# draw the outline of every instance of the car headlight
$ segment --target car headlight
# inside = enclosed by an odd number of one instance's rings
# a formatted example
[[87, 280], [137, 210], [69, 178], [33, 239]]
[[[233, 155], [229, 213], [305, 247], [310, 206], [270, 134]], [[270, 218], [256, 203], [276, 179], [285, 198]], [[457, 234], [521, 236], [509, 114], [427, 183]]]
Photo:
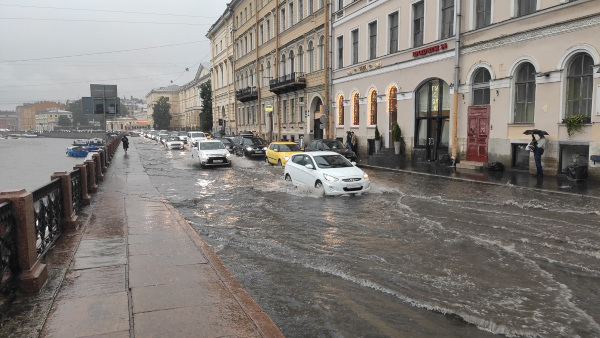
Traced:
[[263, 150], [266, 151], [267, 149], [267, 147], [264, 147]]
[[323, 174], [324, 177], [327, 181], [334, 182], [338, 181], [339, 179], [333, 176], [327, 174]]
[[231, 156], [230, 152], [229, 154], [228, 152], [225, 156], [227, 157], [225, 158], [230, 158]]
[[369, 178], [368, 174], [364, 173], [363, 178], [363, 179], [368, 180]]
[[247, 151], [251, 151], [254, 149], [251, 147], [247, 147], [246, 149]]
[[289, 156], [283, 156], [284, 160], [287, 161], [289, 160]]

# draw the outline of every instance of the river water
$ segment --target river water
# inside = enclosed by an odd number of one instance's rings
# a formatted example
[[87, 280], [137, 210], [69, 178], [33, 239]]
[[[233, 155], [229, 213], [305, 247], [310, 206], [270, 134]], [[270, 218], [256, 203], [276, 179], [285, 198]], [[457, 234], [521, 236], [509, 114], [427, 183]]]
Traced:
[[85, 160], [84, 158], [71, 157], [66, 155], [66, 147], [72, 145], [73, 139], [49, 138], [40, 137], [38, 138], [30, 138], [8, 139], [0, 138], [0, 191], [15, 190], [25, 189], [31, 191], [50, 182], [51, 175], [55, 172], [66, 171], [68, 172], [73, 171], [73, 167], [78, 164], [82, 164]]
[[512, 336], [577, 337], [600, 336], [600, 202], [576, 196], [547, 194], [511, 186], [494, 186], [379, 171], [367, 171], [372, 181], [372, 191], [361, 196], [323, 197], [312, 189], [296, 188], [283, 180], [283, 169], [260, 162], [235, 157], [233, 167], [203, 169], [193, 161], [190, 150], [168, 151], [150, 140], [138, 139], [133, 142], [147, 172], [158, 189], [214, 248], [222, 260], [288, 337], [345, 337], [368, 336], [409, 337], [419, 336], [480, 337], [493, 333]]

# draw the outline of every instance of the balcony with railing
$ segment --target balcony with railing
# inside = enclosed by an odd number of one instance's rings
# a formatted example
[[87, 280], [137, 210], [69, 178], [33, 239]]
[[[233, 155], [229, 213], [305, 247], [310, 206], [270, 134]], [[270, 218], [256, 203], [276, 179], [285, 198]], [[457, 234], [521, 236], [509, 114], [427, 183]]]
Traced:
[[241, 102], [246, 102], [259, 99], [258, 98], [258, 92], [256, 87], [247, 87], [236, 91], [236, 99]]
[[295, 72], [269, 81], [270, 91], [276, 94], [280, 94], [302, 89], [306, 87], [306, 80], [303, 72]]

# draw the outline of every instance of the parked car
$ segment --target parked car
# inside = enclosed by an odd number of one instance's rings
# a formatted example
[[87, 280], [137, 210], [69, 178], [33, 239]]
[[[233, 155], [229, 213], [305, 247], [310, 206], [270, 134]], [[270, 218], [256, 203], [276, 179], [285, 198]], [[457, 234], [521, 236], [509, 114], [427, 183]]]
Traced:
[[370, 183], [368, 175], [352, 163], [345, 157], [337, 153], [329, 151], [323, 151], [321, 152], [303, 153], [293, 154], [285, 167], [284, 174], [285, 180], [291, 182], [296, 185], [301, 185], [318, 188], [323, 188], [325, 195], [360, 194], [370, 189]]
[[224, 144], [226, 149], [231, 153], [233, 153], [235, 144], [231, 138], [215, 138], [213, 139], [221, 141]]
[[187, 132], [185, 131], [179, 131], [178, 134], [178, 138], [185, 144], [187, 144], [188, 140]]
[[165, 147], [168, 149], [184, 149], [184, 146], [183, 141], [182, 141], [177, 137], [171, 136], [167, 138], [165, 142]]
[[192, 157], [198, 160], [201, 166], [222, 165], [231, 165], [231, 155], [222, 142], [218, 140], [199, 140], [196, 144], [192, 146]]
[[268, 147], [266, 154], [266, 158], [268, 163], [272, 164], [276, 164], [280, 166], [285, 166], [289, 158], [292, 154], [302, 152], [299, 146], [293, 142], [272, 142]]
[[253, 137], [246, 137], [239, 135], [234, 139], [234, 153], [239, 156], [254, 157], [264, 157], [267, 149], [259, 138]]
[[318, 151], [331, 151], [342, 155], [352, 162], [356, 162], [356, 153], [346, 148], [346, 147], [341, 141], [334, 139], [316, 139], [318, 140], [313, 140], [308, 143], [305, 148], [305, 152]]
[[204, 132], [196, 131], [189, 131], [187, 134], [188, 139], [188, 143], [193, 146], [194, 146], [195, 142], [197, 142], [201, 140], [206, 140], [208, 139], [205, 133]]

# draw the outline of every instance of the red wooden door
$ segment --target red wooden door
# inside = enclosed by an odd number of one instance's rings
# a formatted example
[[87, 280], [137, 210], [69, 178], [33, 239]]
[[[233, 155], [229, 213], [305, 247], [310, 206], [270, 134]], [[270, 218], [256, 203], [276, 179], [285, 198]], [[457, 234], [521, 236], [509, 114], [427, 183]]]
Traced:
[[467, 151], [467, 161], [488, 162], [488, 144], [490, 120], [490, 105], [484, 106], [470, 106], [468, 110], [468, 128]]

